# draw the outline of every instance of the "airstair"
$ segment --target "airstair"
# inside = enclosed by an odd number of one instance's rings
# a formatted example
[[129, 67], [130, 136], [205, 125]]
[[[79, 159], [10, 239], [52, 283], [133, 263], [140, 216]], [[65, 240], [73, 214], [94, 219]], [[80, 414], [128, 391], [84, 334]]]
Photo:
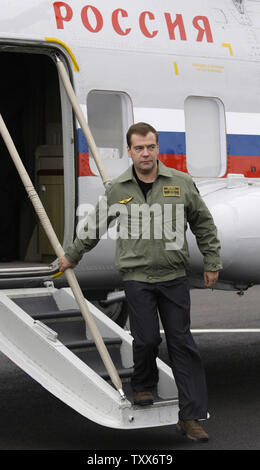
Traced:
[[104, 426], [122, 429], [132, 429], [175, 424], [178, 420], [178, 399], [177, 390], [171, 369], [158, 358], [157, 362], [159, 373], [159, 382], [154, 405], [141, 407], [133, 404], [130, 380], [133, 371], [132, 350], [132, 336], [116, 324], [92, 304], [86, 300], [89, 308], [122, 381], [125, 398], [124, 400], [112, 384], [82, 316], [70, 288], [56, 289], [51, 282], [47, 287], [40, 288], [4, 290], [0, 291], [0, 350], [16, 364], [51, 393], [85, 417]]

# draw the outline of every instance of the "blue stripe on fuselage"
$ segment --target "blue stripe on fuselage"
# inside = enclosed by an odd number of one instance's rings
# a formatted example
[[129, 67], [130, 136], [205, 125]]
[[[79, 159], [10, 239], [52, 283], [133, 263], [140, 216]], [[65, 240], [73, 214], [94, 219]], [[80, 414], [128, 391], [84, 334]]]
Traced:
[[[227, 145], [228, 155], [251, 156], [260, 156], [260, 135], [251, 135], [231, 134], [227, 134]], [[185, 132], [162, 132], [157, 133], [159, 134], [159, 153], [167, 155], [175, 154], [176, 155], [185, 155], [186, 153]], [[88, 153], [88, 146], [84, 136], [82, 130], [78, 128], [78, 151], [81, 153]]]

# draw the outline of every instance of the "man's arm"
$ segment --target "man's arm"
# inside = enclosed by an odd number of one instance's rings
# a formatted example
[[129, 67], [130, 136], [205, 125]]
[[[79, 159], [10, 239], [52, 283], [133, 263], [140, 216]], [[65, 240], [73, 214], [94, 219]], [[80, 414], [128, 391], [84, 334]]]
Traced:
[[196, 241], [204, 259], [204, 282], [206, 287], [212, 287], [218, 278], [218, 271], [223, 268], [220, 256], [220, 243], [217, 234], [217, 229], [214, 223], [213, 217], [201, 197], [192, 179], [189, 182], [189, 201], [187, 207], [187, 219], [192, 231], [196, 237]]
[[108, 216], [108, 208], [107, 199], [110, 188], [108, 188], [104, 196], [100, 200], [96, 206], [95, 210], [91, 211], [86, 218], [77, 236], [71, 245], [67, 247], [65, 254], [58, 259], [60, 271], [62, 272], [69, 268], [74, 268], [83, 256], [83, 254], [93, 249], [97, 244], [102, 236], [107, 230], [109, 225], [117, 216]]

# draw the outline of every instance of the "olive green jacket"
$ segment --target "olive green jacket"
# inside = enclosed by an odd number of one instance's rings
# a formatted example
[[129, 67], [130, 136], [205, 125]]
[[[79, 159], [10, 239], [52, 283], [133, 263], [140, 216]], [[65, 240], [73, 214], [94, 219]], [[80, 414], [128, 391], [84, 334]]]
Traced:
[[188, 246], [185, 234], [188, 222], [192, 231], [195, 235], [198, 246], [204, 258], [204, 271], [219, 271], [222, 267], [220, 256], [220, 245], [217, 235], [217, 231], [212, 217], [190, 176], [182, 172], [167, 167], [159, 161], [158, 166], [158, 175], [147, 195], [146, 201], [133, 173], [132, 166], [111, 182], [104, 195], [100, 200], [95, 209], [87, 217], [79, 235], [67, 249], [64, 256], [70, 261], [76, 263], [80, 260], [84, 253], [89, 251], [97, 244], [101, 237], [107, 230], [112, 221], [117, 221], [117, 233], [115, 266], [120, 272], [124, 280], [133, 280], [149, 282], [167, 281], [185, 275], [189, 260]]

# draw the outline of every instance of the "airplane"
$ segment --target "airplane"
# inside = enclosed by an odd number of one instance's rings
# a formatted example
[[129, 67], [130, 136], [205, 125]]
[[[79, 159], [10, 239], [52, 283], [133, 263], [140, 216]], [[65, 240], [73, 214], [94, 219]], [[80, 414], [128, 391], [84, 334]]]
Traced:
[[[198, 0], [194, 2], [183, 0], [157, 2], [153, 0], [131, 1], [65, 1], [29, 0], [8, 2], [3, 0], [1, 4], [0, 35], [0, 55], [1, 63], [0, 96], [1, 112], [24, 164], [38, 192], [60, 241], [65, 248], [73, 241], [79, 224], [104, 192], [104, 188], [95, 162], [57, 71], [57, 59], [64, 64], [82, 109], [111, 180], [130, 167], [126, 146], [126, 131], [132, 123], [142, 121], [150, 123], [159, 132], [159, 159], [167, 166], [190, 174], [214, 218], [222, 248], [223, 269], [215, 288], [240, 292], [260, 283], [260, 226], [258, 214], [260, 203], [260, 101], [259, 88], [260, 52], [260, 0]], [[0, 199], [2, 218], [0, 240], [0, 289], [15, 292], [21, 289], [41, 288], [51, 282], [57, 290], [67, 285], [64, 276], [53, 278], [58, 271], [57, 258], [41, 227], [4, 144], [1, 139]], [[115, 239], [105, 236], [96, 248], [86, 255], [74, 270], [87, 299], [102, 307], [113, 320], [123, 325], [126, 319], [124, 296], [120, 277], [114, 267]], [[192, 286], [202, 288], [203, 262], [193, 234], [187, 231], [190, 254], [189, 278]]]

